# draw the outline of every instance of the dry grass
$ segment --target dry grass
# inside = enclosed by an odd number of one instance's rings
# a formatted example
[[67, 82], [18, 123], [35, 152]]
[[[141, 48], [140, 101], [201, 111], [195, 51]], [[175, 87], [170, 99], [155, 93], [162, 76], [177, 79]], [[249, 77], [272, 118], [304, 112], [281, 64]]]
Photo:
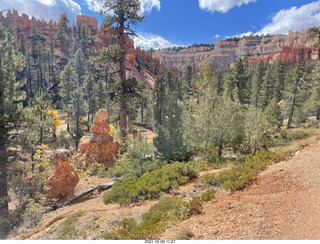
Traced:
[[280, 146], [270, 149], [273, 151], [278, 153], [282, 153], [286, 155], [291, 155], [293, 154], [302, 148], [306, 146], [315, 142], [320, 139], [320, 130], [315, 128], [299, 128], [295, 129], [287, 130], [290, 132], [297, 132], [302, 131], [308, 133], [310, 136], [306, 138], [302, 139], [298, 139], [294, 140], [288, 144], [284, 146]]

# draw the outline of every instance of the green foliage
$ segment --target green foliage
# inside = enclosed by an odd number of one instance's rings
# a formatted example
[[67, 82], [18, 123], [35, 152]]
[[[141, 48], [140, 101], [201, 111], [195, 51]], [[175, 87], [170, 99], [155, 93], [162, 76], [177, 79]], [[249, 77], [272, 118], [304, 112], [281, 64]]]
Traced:
[[57, 238], [60, 240], [72, 240], [76, 239], [77, 235], [79, 230], [76, 227], [77, 222], [79, 218], [83, 213], [83, 211], [81, 210], [76, 213], [75, 213], [68, 218], [61, 224], [59, 225], [60, 233], [59, 237]]
[[207, 202], [214, 198], [215, 196], [216, 191], [212, 188], [210, 188], [206, 190], [206, 192], [201, 195], [201, 199], [203, 202]]
[[99, 178], [103, 178], [107, 177], [107, 175], [106, 166], [104, 164], [100, 164], [96, 162], [96, 163], [91, 164], [87, 169], [86, 171], [89, 177], [90, 176], [97, 176]]
[[302, 107], [297, 107], [299, 108], [295, 109], [294, 113], [294, 117], [293, 122], [294, 120], [295, 124], [300, 124], [305, 123], [308, 118], [308, 114], [304, 108]]
[[203, 210], [202, 201], [201, 197], [197, 196], [194, 196], [191, 200], [191, 201], [185, 204], [186, 208], [187, 208], [188, 216], [196, 215], [201, 214]]
[[[162, 199], [156, 204], [150, 208], [150, 210], [142, 215], [142, 222], [138, 225], [134, 219], [123, 219], [119, 226], [119, 228], [117, 232], [103, 234], [103, 239], [114, 240], [139, 240], [143, 239], [145, 240], [156, 239], [166, 228], [169, 224], [189, 218], [193, 215], [202, 213], [203, 208], [202, 204], [203, 202], [200, 197], [194, 197], [190, 202], [186, 202], [180, 197], [172, 196], [174, 197], [166, 197]], [[190, 236], [190, 233], [187, 235]]]
[[122, 158], [112, 167], [108, 169], [108, 173], [112, 176], [120, 177], [121, 176], [129, 173], [137, 177], [139, 177], [145, 173], [156, 169], [160, 164], [159, 160], [154, 159], [154, 155], [155, 149], [152, 144], [148, 143], [146, 139], [142, 136], [141, 131], [138, 131], [138, 135], [134, 137], [129, 134], [126, 144], [127, 149]]
[[186, 183], [189, 180], [197, 176], [198, 172], [196, 168], [196, 164], [193, 162], [185, 163], [178, 162], [166, 165], [159, 169], [146, 173], [139, 178], [135, 178], [129, 174], [124, 175], [122, 179], [118, 180], [112, 187], [111, 191], [105, 193], [102, 200], [106, 203], [110, 203], [117, 202], [122, 205], [124, 205], [136, 202], [143, 200], [159, 198], [162, 191], [163, 192], [167, 192], [178, 187], [179, 186]]
[[77, 171], [80, 176], [80, 177], [85, 176], [87, 175], [86, 168], [85, 156], [82, 155], [76, 152], [74, 152], [71, 157], [69, 161], [70, 164], [72, 165], [73, 169]]
[[218, 186], [222, 185], [227, 191], [235, 192], [236, 191], [241, 190], [246, 186], [263, 170], [264, 170], [267, 165], [282, 158], [282, 156], [275, 153], [265, 151], [261, 151], [261, 152], [255, 155], [248, 155], [244, 162], [240, 162], [231, 169], [223, 171], [219, 175], [209, 174], [202, 177], [202, 181], [207, 184], [214, 186]]
[[154, 144], [158, 152], [163, 159], [171, 161], [182, 159], [185, 154], [185, 147], [183, 142], [182, 127], [181, 85], [180, 79], [170, 70], [168, 70], [161, 79], [157, 79], [157, 84], [154, 91], [155, 107], [155, 119], [157, 123], [158, 133], [157, 137], [154, 138]]
[[309, 132], [301, 130], [294, 130], [287, 133], [287, 134], [285, 138], [290, 141], [296, 140], [299, 139], [304, 139], [310, 136], [311, 134]]
[[233, 101], [239, 102], [242, 104], [248, 104], [250, 92], [249, 94], [248, 90], [249, 92], [248, 85], [248, 77], [246, 73], [245, 64], [240, 57], [239, 57], [232, 68], [229, 69], [224, 86], [224, 96], [228, 97], [229, 98]]
[[272, 129], [280, 128], [283, 122], [283, 116], [281, 112], [281, 109], [276, 100], [272, 100], [272, 101], [265, 109], [263, 113], [264, 118], [266, 121], [267, 125], [270, 129], [274, 128]]
[[56, 149], [61, 149], [61, 148], [65, 149], [69, 149], [70, 145], [70, 138], [68, 136], [68, 132], [66, 131], [61, 131], [57, 136], [56, 140], [53, 145], [53, 148]]

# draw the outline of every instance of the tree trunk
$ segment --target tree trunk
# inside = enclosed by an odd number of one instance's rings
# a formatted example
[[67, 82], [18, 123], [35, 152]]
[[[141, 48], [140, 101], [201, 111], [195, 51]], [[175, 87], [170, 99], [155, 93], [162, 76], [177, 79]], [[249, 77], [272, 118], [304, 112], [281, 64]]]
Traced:
[[0, 239], [3, 239], [8, 233], [10, 229], [10, 226], [8, 222], [8, 213], [9, 215], [8, 206], [8, 192], [7, 171], [7, 160], [6, 149], [4, 145], [0, 145], [0, 217], [1, 215], [0, 222]]
[[70, 127], [69, 123], [70, 113], [68, 110], [67, 119], [67, 130], [70, 135]]
[[80, 105], [78, 101], [77, 104], [77, 112], [76, 116], [77, 120], [76, 125], [76, 142], [75, 140], [76, 146], [75, 144], [76, 148], [76, 152], [78, 149], [78, 147], [80, 139], [80, 128], [79, 121], [80, 115], [79, 113], [80, 109]]
[[223, 156], [222, 155], [223, 145], [222, 141], [219, 145], [218, 152], [219, 157]]
[[319, 120], [320, 120], [320, 106], [317, 110], [317, 112], [316, 119]]
[[[127, 133], [127, 112], [126, 99], [125, 97], [126, 93], [125, 89], [126, 73], [125, 60], [125, 56], [119, 60], [120, 72], [120, 77], [123, 91], [120, 95], [120, 133], [122, 140], [126, 141]], [[123, 13], [120, 17], [119, 26], [120, 24], [119, 35], [119, 41], [120, 46], [124, 51], [125, 39], [125, 32], [124, 34], [125, 25], [124, 27], [125, 22], [124, 15]], [[120, 0], [120, 7], [122, 10], [123, 6], [123, 0]]]
[[293, 115], [294, 111], [295, 103], [296, 94], [297, 86], [296, 86], [293, 93], [292, 102], [291, 102], [289, 115], [287, 128], [289, 128], [287, 129], [291, 128], [291, 124], [293, 119]]
[[142, 99], [141, 104], [141, 122], [145, 121], [144, 120], [144, 102]]

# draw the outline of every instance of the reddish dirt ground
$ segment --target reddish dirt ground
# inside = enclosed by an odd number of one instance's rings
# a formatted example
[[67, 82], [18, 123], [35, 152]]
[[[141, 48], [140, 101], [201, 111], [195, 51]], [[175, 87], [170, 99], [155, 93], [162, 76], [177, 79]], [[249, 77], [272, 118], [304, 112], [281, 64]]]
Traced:
[[[320, 239], [320, 169], [320, 143], [319, 141], [302, 149], [297, 155], [290, 159], [270, 166], [265, 171], [260, 174], [255, 182], [244, 190], [233, 194], [229, 194], [222, 190], [218, 191], [217, 195], [215, 199], [205, 204], [204, 209], [204, 213], [182, 222], [179, 226], [188, 227], [194, 234], [193, 239], [201, 239], [206, 240], [210, 239], [225, 240], [258, 239], [262, 240], [266, 239], [281, 240], [314, 239]], [[173, 231], [169, 230], [160, 238], [167, 239], [172, 238]]]
[[[219, 189], [215, 198], [204, 205], [204, 212], [168, 229], [160, 238], [165, 239], [175, 239], [175, 229], [184, 227], [190, 229], [194, 235], [192, 239], [210, 240], [215, 239], [229, 240], [254, 239], [292, 240], [301, 239], [320, 239], [320, 176], [320, 141], [304, 148], [293, 157], [279, 163], [271, 165], [263, 172], [257, 178], [252, 184], [242, 191], [231, 194]], [[117, 204], [111, 204], [105, 205], [102, 201], [102, 193], [98, 193], [86, 201], [62, 208], [54, 212], [49, 213], [37, 227], [17, 239], [35, 239], [42, 238], [49, 231], [53, 229], [71, 215], [80, 210], [84, 210], [81, 220], [95, 213], [98, 224], [103, 227], [100, 231], [109, 230], [124, 218], [129, 217], [138, 219], [141, 214], [147, 212], [158, 200], [148, 201], [140, 205], [128, 207], [122, 207]], [[180, 187], [174, 194], [187, 196], [187, 198], [202, 191], [199, 180], [195, 179]], [[81, 180], [76, 189], [77, 193], [99, 183], [108, 183], [110, 179], [87, 178]], [[201, 172], [201, 174], [212, 173], [213, 171]]]

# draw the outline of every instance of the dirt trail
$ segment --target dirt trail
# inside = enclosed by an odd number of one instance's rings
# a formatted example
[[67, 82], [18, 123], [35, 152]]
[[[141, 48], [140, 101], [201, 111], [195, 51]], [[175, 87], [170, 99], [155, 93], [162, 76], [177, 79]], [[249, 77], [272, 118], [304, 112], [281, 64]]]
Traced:
[[[202, 239], [206, 240], [215, 239], [288, 239], [320, 239], [320, 152], [320, 140], [311, 145], [304, 148], [295, 156], [285, 161], [270, 166], [258, 176], [256, 181], [241, 192], [230, 194], [220, 189], [217, 193], [215, 199], [204, 205], [204, 213], [182, 222], [177, 227], [186, 227], [194, 233], [193, 239]], [[103, 228], [98, 231], [102, 231], [112, 228], [124, 218], [131, 217], [137, 219], [158, 201], [147, 201], [139, 206], [129, 207], [121, 207], [117, 204], [111, 204], [105, 205], [102, 201], [101, 194], [97, 194], [88, 200], [56, 211], [48, 214], [42, 222], [33, 230], [17, 239], [32, 239], [45, 238], [47, 232], [53, 229], [74, 213], [80, 210], [84, 210], [83, 220], [93, 214], [97, 216], [97, 223]], [[199, 180], [195, 179], [173, 192], [179, 195], [185, 195], [187, 198], [204, 190], [200, 188]], [[102, 183], [103, 179], [83, 179], [76, 191], [81, 191], [91, 184]], [[174, 239], [177, 226], [169, 229], [162, 235], [160, 239]], [[201, 174], [211, 173], [216, 171], [201, 172]], [[107, 184], [111, 179], [105, 179]]]
[[[258, 176], [257, 180], [243, 191], [233, 194], [229, 194], [222, 190], [218, 192], [216, 199], [205, 204], [204, 209], [204, 213], [182, 222], [180, 225], [189, 228], [194, 234], [193, 239], [239, 239], [288, 239], [292, 240], [301, 239], [320, 239], [320, 145], [319, 141], [302, 149], [297, 155], [290, 159], [270, 166]], [[169, 230], [160, 238], [165, 239], [173, 238], [172, 234], [174, 230]]]

